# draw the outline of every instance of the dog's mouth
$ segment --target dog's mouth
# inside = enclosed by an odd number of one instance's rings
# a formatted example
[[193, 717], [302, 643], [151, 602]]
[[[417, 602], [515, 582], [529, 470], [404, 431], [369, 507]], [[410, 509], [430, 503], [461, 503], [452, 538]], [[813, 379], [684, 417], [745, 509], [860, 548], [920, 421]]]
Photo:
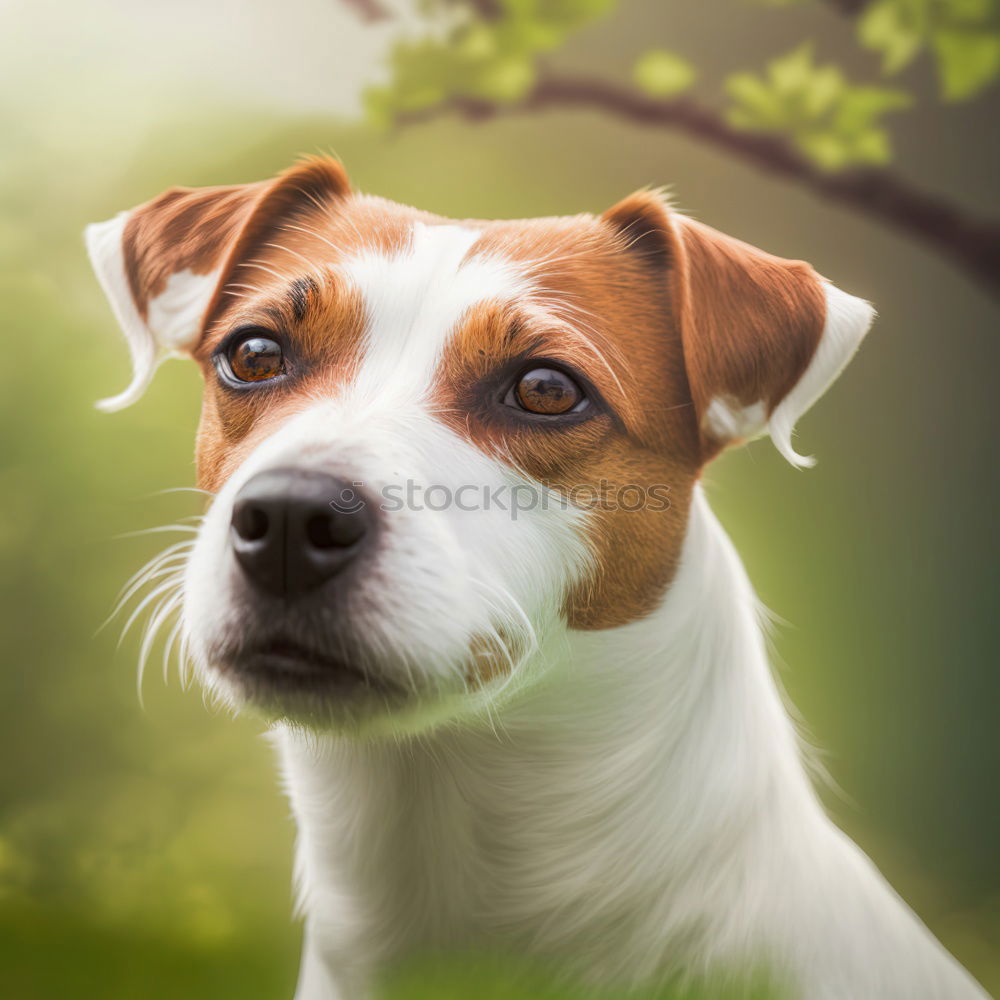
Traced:
[[269, 701], [290, 696], [321, 697], [325, 700], [357, 702], [370, 699], [383, 703], [401, 699], [405, 693], [400, 686], [364, 666], [355, 658], [345, 655], [332, 656], [289, 637], [281, 636], [247, 644], [219, 658], [219, 665], [223, 673], [242, 688], [255, 700]]

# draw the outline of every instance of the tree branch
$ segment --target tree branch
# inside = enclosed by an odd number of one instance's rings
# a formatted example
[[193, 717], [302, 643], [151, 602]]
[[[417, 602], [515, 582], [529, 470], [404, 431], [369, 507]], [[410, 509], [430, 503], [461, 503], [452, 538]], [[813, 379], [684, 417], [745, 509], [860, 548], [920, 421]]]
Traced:
[[413, 124], [451, 111], [475, 123], [504, 115], [560, 108], [601, 111], [650, 128], [678, 131], [725, 152], [773, 176], [783, 176], [830, 200], [884, 223], [938, 251], [995, 297], [1000, 297], [1000, 222], [988, 219], [980, 221], [946, 199], [924, 191], [882, 167], [829, 172], [819, 169], [779, 136], [734, 130], [718, 112], [686, 99], [664, 100], [649, 98], [637, 92], [600, 79], [578, 76], [545, 76], [522, 102], [507, 107], [469, 98], [455, 98], [429, 111], [400, 115], [399, 124]]
[[451, 2], [459, 5], [463, 3], [473, 9], [473, 10], [480, 19], [488, 21], [500, 19], [504, 11], [500, 0], [451, 0]]
[[[370, 23], [393, 19], [395, 15], [393, 11], [380, 0], [341, 0], [344, 4], [355, 12], [361, 20]], [[481, 20], [496, 20], [504, 13], [500, 0], [449, 0], [452, 4], [469, 6]]]
[[[783, 176], [830, 201], [844, 205], [916, 239], [946, 258], [993, 296], [1000, 299], [1000, 221], [988, 218], [981, 221], [945, 198], [925, 191], [883, 168], [855, 169], [833, 173], [820, 170], [780, 136], [734, 130], [718, 112], [686, 99], [664, 100], [651, 98], [633, 90], [595, 78], [575, 76], [545, 76], [522, 102], [506, 107], [475, 99], [457, 97], [426, 111], [401, 115], [396, 121], [402, 125], [428, 120], [452, 111], [475, 123], [502, 115], [563, 107], [600, 111], [651, 128], [678, 131], [728, 153], [766, 173]], [[342, 0], [371, 21], [393, 16], [379, 0]], [[847, 16], [859, 13], [871, 0], [826, 0]], [[482, 17], [492, 18], [500, 8], [496, 0], [467, 0]]]
[[871, 0], [826, 0], [827, 3], [834, 7], [842, 14], [849, 17], [857, 16], [868, 6]]
[[345, 5], [353, 9], [362, 20], [369, 23], [392, 19], [393, 15], [392, 11], [378, 0], [341, 0]]

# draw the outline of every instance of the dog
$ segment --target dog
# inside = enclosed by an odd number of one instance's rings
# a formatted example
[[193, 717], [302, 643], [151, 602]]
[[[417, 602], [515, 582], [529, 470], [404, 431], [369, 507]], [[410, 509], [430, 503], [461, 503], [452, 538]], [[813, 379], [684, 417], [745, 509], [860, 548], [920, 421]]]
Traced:
[[113, 411], [138, 400], [164, 356], [193, 357], [206, 379], [196, 450], [199, 485], [213, 496], [179, 576], [183, 645], [196, 673], [216, 700], [269, 721], [299, 830], [296, 871], [305, 942], [296, 1000], [360, 1000], [390, 963], [419, 949], [487, 949], [540, 959], [584, 989], [605, 984], [627, 990], [710, 980], [735, 984], [761, 970], [790, 997], [806, 1000], [962, 1000], [986, 996], [824, 813], [807, 773], [805, 756], [768, 665], [758, 603], [736, 552], [709, 509], [698, 479], [721, 450], [766, 433], [795, 467], [811, 464], [792, 447], [793, 426], [855, 354], [875, 311], [799, 262], [776, 258], [675, 211], [659, 191], [641, 190], [599, 215], [507, 221], [452, 221], [353, 191], [339, 161], [304, 159], [270, 182], [175, 190], [85, 231], [90, 258], [130, 346], [135, 376], [125, 392], [98, 405]]

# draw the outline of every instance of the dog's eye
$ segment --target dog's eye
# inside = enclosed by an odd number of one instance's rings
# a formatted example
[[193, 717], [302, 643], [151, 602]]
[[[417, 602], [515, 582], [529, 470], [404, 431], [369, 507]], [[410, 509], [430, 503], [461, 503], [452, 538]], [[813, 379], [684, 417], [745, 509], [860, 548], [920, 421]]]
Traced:
[[547, 368], [536, 368], [521, 376], [514, 388], [513, 396], [519, 407], [532, 413], [552, 416], [566, 414], [580, 407], [587, 399], [577, 384], [566, 374], [560, 370]]
[[282, 349], [279, 343], [262, 333], [254, 332], [238, 340], [227, 350], [226, 357], [233, 375], [240, 381], [251, 382], [270, 379], [284, 373], [284, 361]]

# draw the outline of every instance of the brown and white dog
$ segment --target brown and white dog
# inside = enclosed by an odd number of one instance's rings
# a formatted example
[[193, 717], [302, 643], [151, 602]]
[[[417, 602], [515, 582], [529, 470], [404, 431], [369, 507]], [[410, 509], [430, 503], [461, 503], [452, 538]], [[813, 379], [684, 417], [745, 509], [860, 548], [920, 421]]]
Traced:
[[[190, 551], [176, 550], [183, 642], [202, 682], [220, 699], [271, 721], [300, 830], [297, 869], [306, 933], [298, 1000], [363, 999], [382, 966], [417, 948], [491, 948], [540, 957], [582, 982], [630, 987], [764, 969], [795, 997], [810, 1000], [955, 1000], [985, 996], [821, 810], [767, 661], [757, 602], [738, 558], [698, 487], [702, 468], [725, 447], [767, 432], [793, 465], [792, 427], [852, 356], [875, 315], [870, 305], [833, 287], [804, 263], [778, 259], [674, 212], [655, 192], [637, 192], [599, 216], [458, 223], [352, 191], [339, 163], [314, 158], [265, 183], [169, 192], [86, 232], [91, 258], [132, 350], [136, 378], [106, 409], [136, 401], [162, 357], [181, 352], [201, 365], [206, 386], [197, 449], [199, 484], [214, 496]], [[160, 564], [160, 593], [173, 586], [170, 561]]]

